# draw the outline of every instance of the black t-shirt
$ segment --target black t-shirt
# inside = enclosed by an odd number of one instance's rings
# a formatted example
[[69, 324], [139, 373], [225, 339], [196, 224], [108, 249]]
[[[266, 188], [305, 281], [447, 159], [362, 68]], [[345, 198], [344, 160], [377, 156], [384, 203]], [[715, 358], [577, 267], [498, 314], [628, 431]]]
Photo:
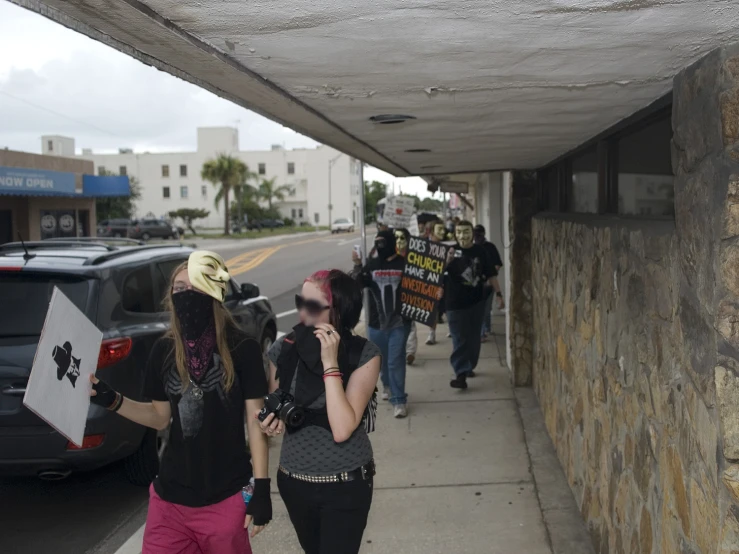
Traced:
[[484, 248], [479, 245], [474, 245], [466, 249], [457, 246], [455, 250], [455, 258], [447, 267], [447, 273], [445, 297], [447, 310], [456, 310], [469, 308], [484, 299], [483, 285], [488, 279], [497, 275], [492, 263]]
[[149, 357], [143, 395], [151, 400], [171, 402], [172, 420], [169, 438], [154, 485], [157, 494], [166, 501], [181, 505], [195, 507], [215, 504], [235, 494], [247, 484], [253, 473], [245, 437], [245, 400], [263, 397], [267, 392], [267, 383], [260, 345], [239, 332], [232, 332], [229, 338], [230, 350], [235, 372], [234, 382], [229, 391], [225, 391], [223, 384], [224, 368], [217, 350], [212, 357], [211, 365], [198, 385], [203, 392], [202, 397], [198, 399], [191, 384], [183, 394], [181, 381], [174, 362], [174, 347], [171, 339], [163, 338], [156, 342]]
[[405, 258], [398, 255], [389, 261], [377, 258], [370, 259], [362, 269], [359, 276], [362, 284], [370, 290], [369, 313], [369, 327], [385, 330], [395, 328], [403, 325], [403, 318], [400, 314], [401, 305], [400, 298], [400, 287], [405, 266]]
[[491, 261], [491, 262], [494, 267], [502, 267], [503, 263], [498, 250], [496, 246], [490, 241], [485, 241], [482, 245]]

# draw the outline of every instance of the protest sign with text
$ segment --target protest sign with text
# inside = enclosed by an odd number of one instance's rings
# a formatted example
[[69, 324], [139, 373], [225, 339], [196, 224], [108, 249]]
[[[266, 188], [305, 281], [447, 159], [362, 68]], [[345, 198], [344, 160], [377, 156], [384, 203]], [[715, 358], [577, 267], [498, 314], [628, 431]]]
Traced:
[[411, 221], [414, 216], [415, 209], [414, 204], [414, 199], [410, 197], [400, 196], [393, 196], [387, 198], [383, 216], [383, 223], [391, 228], [398, 229], [403, 228], [407, 229], [411, 226]]
[[434, 326], [438, 313], [439, 301], [443, 293], [443, 278], [449, 246], [412, 236], [409, 241], [405, 268], [401, 284], [401, 315], [429, 326]]

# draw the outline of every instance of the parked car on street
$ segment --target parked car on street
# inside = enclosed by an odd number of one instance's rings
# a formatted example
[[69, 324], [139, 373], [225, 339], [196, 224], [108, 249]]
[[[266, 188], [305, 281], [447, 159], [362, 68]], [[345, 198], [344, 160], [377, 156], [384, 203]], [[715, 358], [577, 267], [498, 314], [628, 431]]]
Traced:
[[263, 219], [247, 223], [247, 229], [252, 230], [256, 229], [269, 228], [267, 229], [284, 227], [285, 225], [284, 221], [279, 219]]
[[[168, 329], [169, 315], [162, 306], [172, 271], [189, 256], [192, 249], [182, 245], [145, 245], [119, 238], [110, 245], [90, 238], [26, 242], [27, 255], [19, 242], [0, 245], [0, 419], [0, 475], [34, 475], [48, 479], [61, 479], [76, 471], [90, 470], [121, 460], [129, 481], [146, 486], [157, 473], [159, 456], [167, 440], [167, 433], [147, 429], [91, 403], [82, 449], [76, 447], [23, 405], [22, 401], [52, 292], [56, 286], [103, 332], [103, 340], [98, 360], [97, 375], [126, 396], [136, 400], [142, 400], [143, 381], [148, 355], [154, 343]], [[266, 353], [276, 337], [276, 320], [270, 303], [253, 284], [237, 285], [232, 279], [225, 304], [242, 330], [258, 341]]]
[[128, 229], [131, 223], [130, 219], [110, 219], [101, 221], [98, 224], [97, 231], [97, 235], [101, 237], [128, 237]]
[[349, 232], [350, 233], [354, 231], [354, 223], [348, 219], [344, 218], [339, 218], [334, 221], [331, 226], [331, 233]]
[[128, 228], [128, 237], [134, 239], [139, 239], [147, 241], [152, 238], [179, 239], [179, 233], [177, 228], [167, 221], [155, 219], [142, 219], [140, 220], [132, 220]]

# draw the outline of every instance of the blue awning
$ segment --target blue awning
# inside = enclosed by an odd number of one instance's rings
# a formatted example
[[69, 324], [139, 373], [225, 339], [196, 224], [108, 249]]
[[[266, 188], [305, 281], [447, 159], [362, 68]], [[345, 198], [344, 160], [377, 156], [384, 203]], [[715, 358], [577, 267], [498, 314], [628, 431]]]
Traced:
[[105, 176], [83, 175], [83, 196], [88, 197], [109, 197], [130, 196], [130, 184], [128, 176]]
[[7, 195], [36, 196], [61, 196], [70, 197], [77, 196], [75, 189], [76, 177], [74, 173], [0, 166], [0, 194]]

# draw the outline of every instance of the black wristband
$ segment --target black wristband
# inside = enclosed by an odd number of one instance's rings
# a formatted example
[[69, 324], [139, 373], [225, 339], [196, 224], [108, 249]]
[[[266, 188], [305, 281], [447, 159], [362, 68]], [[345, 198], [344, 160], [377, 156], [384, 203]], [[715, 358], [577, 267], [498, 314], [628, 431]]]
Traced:
[[91, 402], [109, 410], [115, 407], [115, 411], [117, 411], [122, 403], [122, 396], [113, 389], [106, 383], [103, 381], [98, 381], [97, 383], [93, 383], [92, 388], [96, 391], [96, 395], [90, 398]]

